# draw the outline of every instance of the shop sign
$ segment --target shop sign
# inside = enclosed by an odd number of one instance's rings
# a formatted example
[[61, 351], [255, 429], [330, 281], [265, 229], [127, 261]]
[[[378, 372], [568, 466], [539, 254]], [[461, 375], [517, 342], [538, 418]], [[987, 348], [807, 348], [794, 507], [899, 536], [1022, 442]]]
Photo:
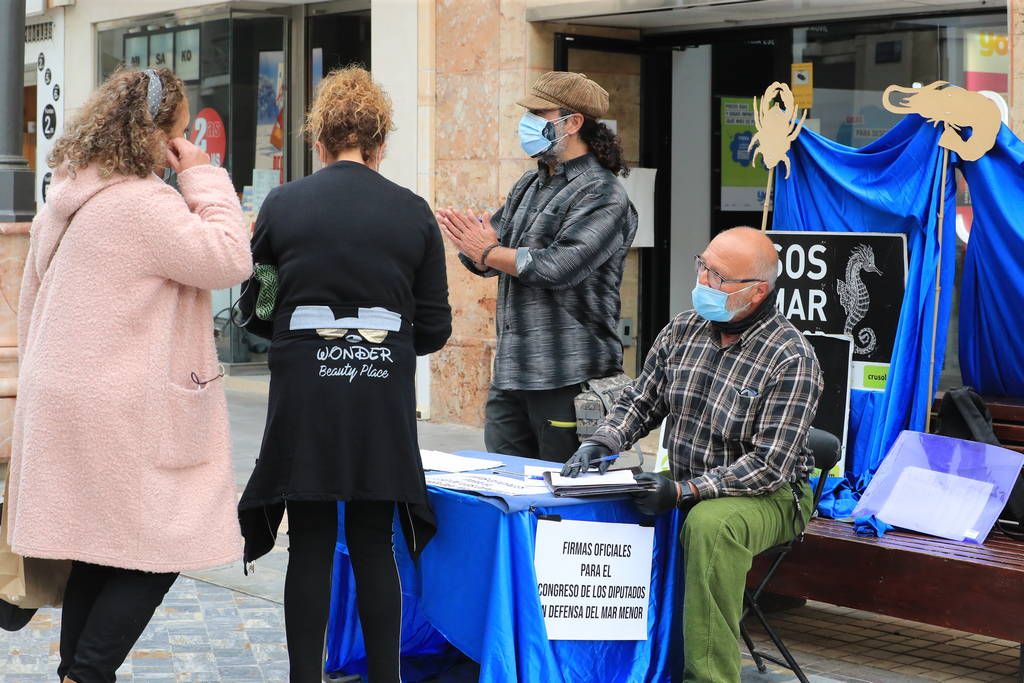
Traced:
[[211, 158], [211, 164], [218, 167], [223, 166], [226, 153], [226, 132], [222, 119], [216, 110], [208, 107], [200, 110], [195, 116], [192, 127], [193, 131], [191, 141], [206, 152]]
[[194, 81], [200, 79], [200, 29], [193, 28], [180, 31], [175, 35], [175, 52], [176, 56], [175, 73], [184, 81]]
[[132, 36], [130, 35], [125, 37], [124, 46], [124, 60], [126, 65], [134, 69], [144, 69], [149, 63], [149, 57], [148, 36]]
[[1004, 33], [981, 30], [966, 30], [964, 34], [964, 85], [966, 89], [974, 91], [988, 90], [1003, 94], [1008, 93], [1008, 75], [1010, 67], [1008, 36]]
[[780, 259], [776, 287], [776, 306], [800, 331], [846, 335], [853, 339], [852, 386], [857, 389], [884, 390], [893, 351], [906, 282], [907, 270], [906, 238], [903, 234], [770, 231], [769, 235], [775, 244]]
[[174, 69], [174, 34], [171, 32], [160, 33], [149, 35], [149, 57], [148, 66], [151, 67]]

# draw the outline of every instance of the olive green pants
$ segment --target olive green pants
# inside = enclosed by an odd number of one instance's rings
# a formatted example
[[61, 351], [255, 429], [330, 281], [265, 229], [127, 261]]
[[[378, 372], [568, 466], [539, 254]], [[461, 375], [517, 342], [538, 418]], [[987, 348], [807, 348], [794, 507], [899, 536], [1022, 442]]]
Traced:
[[740, 619], [743, 607], [743, 594], [753, 557], [768, 548], [793, 538], [797, 530], [803, 528], [811, 514], [812, 498], [809, 486], [805, 483], [801, 485], [801, 519], [798, 527], [792, 489], [788, 484], [771, 494], [753, 497], [727, 497], [702, 501], [689, 512], [684, 522], [681, 537], [684, 552], [685, 582], [683, 621], [685, 666], [684, 680], [711, 683], [730, 683], [740, 681], [741, 660], [738, 645]]

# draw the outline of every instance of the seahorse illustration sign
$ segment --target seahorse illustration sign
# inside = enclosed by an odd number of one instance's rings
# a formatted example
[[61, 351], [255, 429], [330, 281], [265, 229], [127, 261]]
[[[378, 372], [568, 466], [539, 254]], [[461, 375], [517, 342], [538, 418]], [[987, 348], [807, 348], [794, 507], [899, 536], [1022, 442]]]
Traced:
[[859, 331], [856, 329], [869, 310], [870, 296], [862, 278], [862, 272], [883, 275], [875, 264], [875, 253], [868, 245], [860, 244], [854, 249], [845, 269], [845, 280], [836, 280], [836, 286], [840, 303], [846, 314], [843, 333], [852, 337], [858, 342], [854, 347], [854, 355], [868, 355], [875, 349], [877, 342], [876, 332], [871, 328], [863, 327]]

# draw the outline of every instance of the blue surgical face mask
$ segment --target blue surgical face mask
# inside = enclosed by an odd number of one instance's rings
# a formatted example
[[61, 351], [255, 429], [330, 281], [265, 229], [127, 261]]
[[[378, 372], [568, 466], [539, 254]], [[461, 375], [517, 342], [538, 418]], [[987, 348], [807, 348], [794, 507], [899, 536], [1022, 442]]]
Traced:
[[717, 290], [698, 282], [692, 291], [692, 301], [694, 308], [699, 315], [707, 320], [715, 322], [727, 322], [733, 319], [742, 308], [735, 311], [730, 311], [727, 306], [727, 302], [730, 295], [745, 291], [757, 285], [757, 283], [731, 293]]
[[518, 128], [519, 139], [524, 152], [531, 157], [536, 157], [546, 152], [557, 142], [566, 136], [555, 137], [554, 124], [567, 119], [571, 114], [552, 121], [528, 111], [521, 117]]

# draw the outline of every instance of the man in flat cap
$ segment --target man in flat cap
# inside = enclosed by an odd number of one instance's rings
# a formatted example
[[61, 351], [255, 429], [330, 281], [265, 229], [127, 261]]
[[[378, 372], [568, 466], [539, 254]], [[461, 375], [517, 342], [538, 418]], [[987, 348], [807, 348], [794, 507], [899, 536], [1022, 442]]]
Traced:
[[504, 204], [493, 216], [447, 209], [437, 211], [441, 228], [459, 251], [462, 262], [474, 275], [498, 278], [496, 321], [497, 341], [492, 382], [486, 407], [485, 443], [487, 451], [564, 462], [578, 447], [574, 402], [583, 382], [622, 373], [622, 346], [617, 330], [620, 312], [620, 287], [624, 261], [637, 229], [637, 215], [616, 175], [628, 173], [617, 136], [598, 119], [608, 113], [608, 92], [584, 75], [570, 72], [551, 72], [541, 75], [519, 105], [526, 109], [519, 123], [519, 140], [525, 153], [538, 160], [537, 169], [527, 172], [511, 189]]

